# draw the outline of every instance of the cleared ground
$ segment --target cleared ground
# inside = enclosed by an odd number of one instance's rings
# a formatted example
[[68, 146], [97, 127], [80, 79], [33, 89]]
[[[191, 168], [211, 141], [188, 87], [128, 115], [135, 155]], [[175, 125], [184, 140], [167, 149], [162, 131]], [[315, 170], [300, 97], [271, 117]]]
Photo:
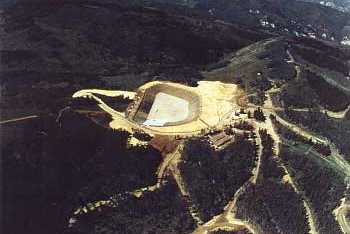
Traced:
[[133, 92], [128, 91], [110, 90], [91, 89], [86, 89], [79, 91], [74, 94], [73, 93], [73, 98], [79, 97], [83, 97], [93, 94], [97, 94], [104, 95], [109, 97], [113, 97], [124, 96], [125, 98], [129, 98], [132, 99], [135, 97], [135, 93]]
[[227, 116], [234, 111], [239, 109], [235, 99], [239, 96], [237, 86], [233, 84], [226, 84], [221, 82], [205, 81], [201, 81], [197, 87], [190, 87], [176, 83], [168, 82], [153, 81], [145, 84], [139, 88], [137, 92], [127, 96], [134, 96], [134, 101], [128, 108], [125, 113], [121, 113], [114, 110], [101, 100], [93, 95], [95, 93], [103, 94], [109, 96], [117, 96], [116, 94], [125, 96], [130, 92], [116, 91], [109, 93], [112, 91], [98, 90], [82, 90], [74, 94], [73, 97], [91, 97], [98, 101], [98, 106], [105, 111], [110, 114], [113, 119], [109, 126], [115, 129], [124, 129], [131, 132], [137, 129], [142, 130], [151, 135], [177, 135], [190, 136], [199, 134], [214, 127], [219, 127], [226, 123]]

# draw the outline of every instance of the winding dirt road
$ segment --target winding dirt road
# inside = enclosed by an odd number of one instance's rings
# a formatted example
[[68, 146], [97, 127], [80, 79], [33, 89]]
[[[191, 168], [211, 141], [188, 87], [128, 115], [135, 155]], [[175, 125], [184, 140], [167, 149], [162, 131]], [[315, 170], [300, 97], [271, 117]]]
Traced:
[[221, 228], [228, 228], [234, 230], [236, 230], [240, 228], [244, 228], [249, 230], [253, 234], [257, 234], [259, 233], [256, 227], [255, 227], [247, 221], [235, 218], [235, 214], [236, 204], [239, 198], [245, 191], [247, 187], [252, 184], [256, 184], [258, 176], [260, 170], [262, 151], [261, 139], [258, 135], [256, 130], [257, 137], [258, 153], [257, 157], [258, 159], [256, 166], [253, 169], [251, 178], [238, 189], [235, 193], [231, 201], [227, 204], [222, 213], [218, 215], [213, 217], [213, 218], [203, 225], [197, 228], [193, 233], [194, 234], [208, 233], [209, 232]]
[[173, 175], [178, 187], [181, 194], [187, 201], [189, 205], [189, 211], [192, 217], [195, 221], [197, 225], [197, 226], [203, 224], [203, 221], [200, 219], [198, 210], [196, 206], [194, 204], [182, 178], [180, 171], [178, 167], [178, 164], [181, 158], [181, 152], [183, 148], [183, 143], [181, 143], [178, 148], [176, 152], [174, 153], [173, 160], [169, 161], [169, 168]]
[[328, 110], [324, 110], [321, 112], [326, 113], [327, 113], [328, 116], [332, 118], [342, 119], [345, 118], [345, 114], [346, 115], [349, 110], [350, 112], [350, 104], [345, 110], [337, 112], [333, 112]]
[[[273, 149], [274, 147], [274, 157], [281, 166], [285, 174], [284, 178], [285, 182], [289, 183], [292, 187], [295, 192], [300, 195], [303, 201], [303, 204], [306, 210], [309, 227], [310, 231], [308, 232], [311, 234], [316, 234], [318, 233], [316, 229], [315, 222], [315, 218], [312, 212], [311, 206], [309, 204], [305, 196], [300, 191], [297, 187], [287, 168], [281, 161], [279, 158], [280, 150], [280, 146], [281, 140], [279, 136], [275, 130], [272, 122], [270, 116], [271, 114], [275, 116], [278, 121], [285, 126], [289, 128], [298, 134], [314, 139], [324, 142], [324, 140], [312, 134], [307, 131], [300, 128], [290, 123], [279, 117], [275, 111], [274, 112], [274, 107], [270, 96], [268, 92], [267, 99], [262, 109], [266, 117], [266, 122], [257, 122], [260, 128], [265, 128], [268, 134], [272, 137], [274, 144]], [[267, 106], [273, 108], [264, 108]]]
[[[158, 189], [162, 186], [163, 181], [171, 163], [179, 154], [179, 149], [183, 146], [182, 141], [172, 153], [165, 155], [163, 162], [159, 166], [156, 174], [157, 178], [156, 184], [148, 186], [131, 191], [126, 192], [126, 194], [130, 194], [139, 197], [146, 191], [154, 191]], [[77, 221], [77, 216], [100, 209], [105, 206], [116, 208], [118, 202], [118, 198], [123, 194], [119, 194], [106, 199], [93, 202], [89, 203], [84, 206], [80, 206], [76, 208], [73, 212], [73, 216], [69, 219], [69, 226], [73, 226]]]
[[251, 178], [251, 182], [256, 185], [260, 170], [260, 169], [262, 158], [263, 149], [262, 144], [261, 137], [259, 133], [258, 134], [258, 130], [257, 126], [255, 131], [256, 139], [256, 143], [258, 147], [258, 159], [256, 167], [254, 168], [252, 172], [253, 176]]
[[340, 226], [342, 231], [346, 234], [349, 234], [350, 232], [350, 224], [346, 218], [346, 215], [349, 211], [350, 213], [350, 204], [342, 204], [337, 210], [336, 218], [339, 223]]
[[[256, 166], [252, 169], [252, 175], [250, 179], [236, 191], [231, 201], [227, 204], [222, 213], [214, 217], [209, 221], [202, 225], [202, 220], [199, 218], [197, 209], [191, 201], [190, 195], [187, 190], [181, 176], [178, 166], [181, 156], [182, 143], [178, 146], [174, 152], [165, 156], [164, 160], [157, 170], [157, 184], [129, 192], [135, 196], [141, 196], [144, 191], [154, 191], [161, 187], [164, 178], [167, 171], [172, 173], [182, 195], [189, 200], [190, 208], [190, 213], [199, 226], [193, 233], [196, 234], [203, 233], [207, 233], [216, 229], [223, 228], [236, 229], [244, 227], [254, 234], [258, 234], [257, 228], [245, 220], [237, 219], [235, 212], [237, 200], [245, 191], [248, 186], [256, 184], [258, 180], [259, 176], [261, 162], [262, 148], [261, 138], [257, 131], [259, 129], [266, 129], [268, 133], [272, 138], [274, 142], [274, 157], [278, 163], [282, 166], [285, 174], [284, 181], [290, 184], [294, 191], [301, 196], [307, 215], [310, 232], [310, 234], [317, 234], [315, 223], [315, 218], [307, 199], [300, 190], [288, 171], [287, 167], [283, 164], [279, 158], [281, 139], [274, 129], [270, 116], [272, 113], [279, 122], [301, 136], [314, 139], [319, 142], [327, 143], [326, 140], [309, 131], [289, 122], [277, 115], [276, 110], [283, 110], [285, 108], [275, 107], [271, 100], [270, 93], [279, 92], [279, 88], [273, 88], [267, 92], [267, 99], [262, 107], [250, 104], [245, 107], [261, 108], [267, 118], [265, 122], [256, 122], [255, 127], [257, 137], [256, 142], [258, 146], [258, 158]], [[158, 132], [126, 119], [123, 113], [118, 112], [111, 108], [99, 98], [91, 94], [92, 97], [99, 102], [99, 107], [112, 115], [116, 119], [123, 122], [131, 128], [141, 129], [147, 133], [153, 134], [176, 135], [182, 134], [189, 136], [200, 133], [198, 131], [192, 132], [185, 132], [181, 133], [177, 132], [167, 133]], [[339, 207], [337, 215], [338, 221], [345, 233], [350, 233], [349, 225], [346, 222], [345, 213], [349, 210], [350, 205]], [[99, 207], [103, 205], [108, 205], [112, 202], [107, 200], [105, 201], [98, 201], [92, 204], [87, 204], [86, 207], [80, 207], [74, 212], [75, 216], [81, 212], [91, 211], [91, 207]], [[218, 123], [222, 128], [234, 110], [233, 108], [222, 116]], [[350, 109], [350, 105], [344, 112], [333, 114], [334, 118], [344, 118], [346, 111]], [[300, 67], [295, 64], [296, 76], [300, 76]], [[295, 63], [295, 60], [288, 50], [287, 50], [291, 63]], [[249, 94], [236, 100], [238, 103], [249, 96], [254, 94]], [[307, 112], [307, 108], [292, 110]], [[115, 195], [111, 199], [115, 205]]]
[[286, 62], [293, 64], [296, 72], [295, 78], [298, 79], [296, 80], [300, 79], [301, 71], [300, 67], [296, 62], [295, 58], [294, 57], [289, 50], [288, 48], [287, 50], [287, 54], [290, 60]]
[[139, 129], [151, 135], [157, 135], [174, 136], [178, 135], [187, 136], [192, 136], [198, 134], [202, 133], [201, 132], [200, 130], [183, 131], [183, 132], [178, 131], [168, 132], [164, 132], [153, 129], [150, 128], [130, 120], [126, 118], [125, 117], [124, 113], [115, 110], [109, 106], [101, 99], [97, 97], [91, 93], [84, 93], [78, 92], [72, 96], [74, 97], [72, 98], [79, 97], [89, 97], [94, 99], [98, 102], [98, 106], [103, 110], [109, 114], [111, 115], [114, 120], [114, 121], [118, 121], [120, 126], [123, 126], [123, 128], [129, 131], [132, 131], [132, 129]]

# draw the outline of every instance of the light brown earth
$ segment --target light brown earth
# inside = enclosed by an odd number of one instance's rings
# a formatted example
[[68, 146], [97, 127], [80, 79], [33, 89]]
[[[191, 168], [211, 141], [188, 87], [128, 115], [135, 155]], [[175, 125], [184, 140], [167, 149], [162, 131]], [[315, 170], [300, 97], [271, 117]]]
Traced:
[[175, 140], [174, 136], [167, 136], [161, 135], [157, 135], [153, 137], [154, 138], [150, 141], [149, 145], [153, 146], [155, 148], [160, 151], [163, 155], [170, 154], [170, 153], [175, 151], [179, 144], [179, 142]]
[[[200, 133], [204, 130], [217, 126], [227, 113], [234, 111], [238, 106], [233, 101], [238, 91], [237, 86], [233, 84], [226, 84], [221, 82], [205, 81], [200, 81], [198, 87], [190, 87], [175, 83], [154, 81], [147, 83], [139, 88], [139, 91], [146, 90], [154, 85], [164, 83], [185, 92], [187, 91], [192, 92], [199, 96], [201, 104], [200, 105], [201, 110], [199, 116], [192, 121], [178, 125], [172, 126], [144, 126], [129, 119], [125, 118], [125, 114], [114, 110], [99, 98], [93, 95], [95, 93], [111, 96], [116, 96], [127, 95], [130, 97], [136, 94], [134, 93], [121, 91], [99, 90], [93, 89], [77, 91], [72, 97], [85, 97], [94, 98], [99, 103], [99, 107], [112, 116], [113, 121], [109, 124], [111, 128], [118, 129], [123, 129], [131, 132], [135, 129], [140, 129], [150, 134], [167, 135], [183, 135], [188, 136], [201, 134]], [[136, 105], [134, 108], [138, 108]]]
[[[335, 218], [338, 222], [341, 229], [344, 234], [346, 234], [350, 233], [350, 224], [347, 219], [346, 216], [347, 213], [350, 212], [350, 204], [347, 200], [346, 202], [346, 198], [342, 198], [344, 199], [341, 199], [341, 203], [340, 206], [333, 211]], [[349, 188], [349, 184], [347, 187]]]
[[[284, 182], [290, 184], [296, 193], [301, 195], [306, 212], [310, 230], [309, 233], [314, 234], [318, 233], [315, 226], [315, 218], [311, 207], [307, 199], [300, 190], [286, 167], [278, 157], [280, 147], [281, 139], [274, 129], [273, 123], [270, 118], [270, 114], [275, 115], [279, 122], [299, 135], [324, 143], [328, 143], [324, 139], [306, 129], [297, 126], [289, 122], [277, 115], [276, 111], [282, 108], [276, 107], [272, 103], [269, 93], [278, 92], [279, 88], [273, 88], [267, 92], [268, 97], [262, 109], [267, 118], [265, 122], [261, 122], [250, 120], [254, 125], [257, 137], [256, 142], [259, 147], [257, 161], [256, 165], [252, 172], [252, 176], [242, 187], [237, 190], [232, 199], [227, 205], [222, 213], [214, 217], [204, 225], [198, 216], [197, 208], [192, 203], [189, 195], [177, 166], [181, 158], [182, 141], [175, 140], [176, 136], [186, 137], [203, 134], [203, 130], [207, 131], [211, 128], [223, 129], [226, 124], [231, 124], [235, 121], [231, 117], [233, 113], [243, 107], [247, 108], [252, 111], [258, 107], [254, 105], [247, 103], [248, 94], [245, 94], [238, 90], [236, 85], [230, 84], [225, 84], [221, 82], [201, 81], [198, 87], [189, 87], [178, 84], [165, 82], [184, 91], [192, 91], [200, 97], [201, 107], [199, 116], [193, 121], [175, 126], [153, 127], [147, 127], [134, 122], [126, 118], [124, 114], [116, 111], [111, 108], [102, 101], [94, 96], [91, 90], [86, 91], [82, 90], [72, 96], [91, 97], [98, 101], [99, 107], [112, 116], [113, 120], [110, 124], [110, 128], [121, 128], [131, 132], [138, 129], [150, 134], [154, 137], [150, 144], [162, 152], [164, 159], [157, 171], [157, 183], [153, 185], [130, 192], [136, 196], [141, 196], [144, 190], [154, 191], [161, 186], [166, 172], [172, 173], [182, 195], [189, 199], [190, 209], [191, 214], [199, 227], [193, 233], [206, 233], [221, 228], [225, 228], [231, 230], [235, 230], [243, 227], [247, 229], [252, 233], [258, 233], [258, 229], [247, 220], [240, 220], [235, 217], [236, 203], [238, 199], [245, 191], [247, 186], [256, 184], [259, 177], [262, 149], [261, 140], [257, 131], [259, 129], [266, 129], [268, 133], [274, 141], [274, 149], [275, 159], [279, 162], [283, 169], [285, 174], [283, 178]], [[349, 205], [341, 205], [335, 214], [344, 233], [348, 233], [349, 227], [345, 219], [345, 212], [349, 209]], [[148, 83], [141, 87], [140, 90], [144, 90], [159, 82], [157, 81]], [[116, 95], [113, 93], [93, 90], [93, 92], [101, 94]], [[336, 113], [335, 117], [343, 117], [344, 112]], [[86, 211], [86, 207], [82, 207], [78, 209], [81, 213]], [[108, 204], [108, 201], [98, 201], [99, 204]], [[305, 109], [299, 109], [295, 111], [309, 111]], [[120, 90], [119, 95], [125, 95]]]
[[134, 99], [135, 95], [135, 92], [125, 91], [113, 90], [109, 90], [91, 89], [85, 89], [75, 93], [73, 96], [73, 98], [78, 97], [83, 97], [88, 94], [98, 94], [107, 96], [112, 97], [124, 96], [126, 98]]
[[0, 124], [4, 124], [8, 123], [21, 121], [31, 119], [37, 118], [39, 116], [37, 115], [31, 115], [33, 116], [28, 116], [17, 118], [16, 118], [5, 120], [0, 121]]

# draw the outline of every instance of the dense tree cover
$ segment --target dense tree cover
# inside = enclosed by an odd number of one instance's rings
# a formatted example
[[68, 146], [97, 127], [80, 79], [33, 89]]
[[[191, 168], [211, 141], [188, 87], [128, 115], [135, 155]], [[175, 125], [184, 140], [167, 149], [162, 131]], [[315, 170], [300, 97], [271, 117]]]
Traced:
[[98, 108], [95, 101], [91, 99], [85, 99], [81, 98], [75, 99], [71, 98], [72, 94], [81, 89], [86, 88], [104, 88], [106, 87], [104, 83], [90, 75], [86, 74], [64, 74], [41, 73], [33, 72], [17, 72], [11, 73], [5, 72], [1, 72], [0, 76], [4, 79], [0, 79], [1, 95], [0, 103], [3, 118], [13, 118], [21, 116], [46, 114], [55, 115], [62, 109], [68, 106], [75, 108], [87, 110], [98, 110]]
[[174, 179], [169, 177], [168, 182], [159, 189], [154, 192], [146, 192], [139, 198], [129, 195], [124, 195], [117, 207], [110, 215], [98, 218], [86, 216], [81, 220], [80, 225], [68, 233], [76, 233], [85, 234], [89, 233], [100, 234], [110, 234], [141, 233], [152, 233], [156, 234], [171, 233], [191, 233], [195, 227], [195, 223], [188, 210], [186, 202], [181, 196]]
[[329, 83], [320, 76], [314, 72], [310, 70], [302, 70], [299, 79], [292, 81], [286, 85], [282, 89], [280, 97], [286, 107], [310, 108], [317, 107], [321, 106], [331, 111], [340, 111], [346, 109], [350, 102], [349, 94], [348, 96], [344, 91]]
[[252, 184], [246, 188], [245, 193], [237, 200], [237, 216], [246, 220], [251, 220], [252, 224], [258, 228], [261, 233], [308, 233], [308, 227], [306, 217], [306, 213], [300, 196], [295, 193], [293, 189], [289, 184], [282, 182], [283, 171], [273, 157], [273, 140], [266, 132], [266, 130], [260, 130], [259, 133], [262, 139], [263, 151], [261, 166], [261, 175], [258, 180], [256, 185]]
[[264, 203], [263, 197], [261, 196], [261, 192], [255, 187], [251, 186], [246, 189], [244, 194], [238, 199], [237, 204], [237, 213], [236, 211], [237, 218], [248, 220], [250, 220], [251, 224], [255, 226], [258, 229], [259, 233], [278, 233], [277, 229], [275, 225], [272, 221], [269, 211]]
[[259, 136], [260, 134], [263, 149], [262, 152], [262, 159], [261, 163], [259, 179], [258, 181], [263, 181], [264, 179], [273, 178], [277, 179], [277, 180], [281, 179], [283, 175], [283, 171], [281, 167], [276, 161], [273, 157], [275, 156], [274, 147], [274, 143], [271, 137], [267, 132], [266, 129], [260, 129], [259, 132]]
[[306, 144], [312, 146], [314, 150], [326, 156], [328, 156], [331, 154], [331, 150], [329, 146], [325, 144], [314, 141], [310, 138], [307, 138], [303, 136], [296, 133], [289, 128], [283, 125], [272, 115], [270, 117], [274, 125], [274, 128], [278, 134], [280, 134], [285, 138], [289, 140], [291, 140], [295, 142], [301, 142]]
[[254, 128], [250, 123], [246, 121], [240, 120], [239, 122], [235, 122], [234, 124], [234, 128], [238, 128], [237, 129], [250, 131], [254, 129]]
[[256, 147], [253, 142], [249, 141], [247, 135], [236, 135], [234, 142], [221, 151], [214, 151], [205, 140], [200, 138], [188, 140], [185, 144], [182, 157], [182, 161], [180, 165], [180, 169], [186, 186], [194, 203], [198, 209], [201, 217], [205, 222], [213, 216], [221, 213], [224, 207], [232, 198], [236, 190], [246, 182], [250, 176], [256, 154]]
[[327, 116], [327, 115], [315, 112], [311, 112], [305, 113], [297, 112], [290, 110], [286, 110], [285, 113], [286, 117], [298, 124], [300, 124], [311, 129], [312, 130], [326, 137], [336, 144], [335, 145], [340, 149], [340, 153], [344, 154], [349, 161], [350, 159], [350, 141], [346, 139], [350, 139], [350, 120], [345, 118], [343, 119], [334, 119]]
[[[249, 101], [249, 103], [252, 103], [259, 106], [263, 106], [266, 99], [266, 93], [263, 91], [261, 91], [257, 93], [257, 95], [252, 96], [248, 97]], [[271, 88], [271, 87], [272, 86], [268, 87]]]
[[321, 167], [307, 158], [290, 151], [286, 148], [283, 147], [280, 154], [282, 158], [287, 164], [290, 169], [291, 167], [292, 176], [296, 181], [299, 187], [305, 194], [305, 195], [309, 200], [314, 211], [316, 222], [316, 228], [320, 234], [337, 233], [342, 233], [337, 221], [332, 213], [334, 209], [340, 205], [340, 200], [344, 195], [345, 185], [341, 178], [332, 170], [326, 167]]
[[244, 194], [239, 199], [237, 205], [238, 206], [237, 213], [238, 217], [246, 220], [250, 220], [254, 226], [258, 227], [261, 232], [259, 233], [286, 233], [301, 234], [308, 233], [308, 227], [305, 210], [301, 198], [294, 191], [290, 185], [282, 182], [273, 178], [269, 178], [260, 183], [255, 186], [248, 187]]
[[[16, 234], [21, 233], [45, 234], [50, 233], [61, 233], [67, 227], [69, 215], [78, 206], [101, 199], [105, 199], [113, 195], [126, 191], [142, 187], [156, 182], [155, 172], [161, 160], [160, 152], [151, 147], [127, 147], [127, 141], [130, 136], [128, 132], [109, 130], [98, 126], [86, 118], [68, 111], [60, 118], [60, 124], [55, 122], [56, 116], [43, 116], [32, 122], [23, 122], [17, 133], [8, 134], [2, 142], [1, 152], [2, 160], [4, 193], [3, 198], [4, 203], [3, 212], [7, 214], [4, 218], [4, 233]], [[7, 125], [2, 128], [3, 133], [14, 132], [11, 125]]]
[[[339, 72], [347, 76], [349, 71], [349, 66], [347, 62], [348, 57], [347, 53], [339, 48], [330, 46], [325, 43], [320, 42], [316, 42], [316, 43], [309, 39], [301, 39], [297, 38], [298, 43], [292, 44], [291, 50], [293, 54], [298, 54], [302, 58], [309, 63], [314, 64], [320, 67]], [[305, 48], [306, 44], [309, 48]]]
[[95, 96], [99, 98], [109, 106], [115, 110], [121, 112], [125, 111], [128, 106], [132, 101], [132, 99], [130, 99], [127, 97], [122, 96], [112, 97], [107, 96], [98, 94], [92, 94]]
[[310, 87], [305, 79], [297, 79], [299, 80], [294, 80], [290, 82], [285, 86], [282, 89], [280, 95], [280, 99], [282, 100], [285, 107], [310, 108], [318, 105], [319, 104], [318, 97], [313, 89]]
[[171, 67], [165, 67], [160, 70], [155, 71], [155, 74], [160, 74], [152, 79], [154, 80], [167, 81], [169, 81], [179, 83], [186, 85], [195, 87], [198, 85], [197, 81], [202, 79], [203, 78], [202, 74], [196, 69], [187, 67], [178, 68], [180, 67], [175, 67], [169, 66]]
[[93, 110], [99, 110], [98, 103], [95, 99], [91, 98], [86, 98], [78, 97], [70, 100], [70, 107], [76, 109]]
[[74, 110], [78, 112], [83, 112], [85, 116], [89, 117], [93, 122], [101, 126], [105, 127], [109, 127], [109, 124], [113, 121], [113, 117], [109, 114], [108, 113], [103, 111], [98, 105], [98, 103], [95, 99], [91, 98], [83, 98], [81, 97], [77, 98], [73, 98], [66, 101], [67, 105], [67, 106], [63, 108], [59, 111], [62, 115], [65, 112], [63, 111]]
[[264, 122], [266, 119], [266, 117], [265, 117], [263, 112], [261, 108], [257, 108], [259, 109], [254, 110], [253, 115], [256, 120]]
[[138, 129], [139, 130], [135, 130], [133, 134], [133, 137], [137, 138], [139, 140], [144, 141], [148, 141], [152, 140], [152, 136], [147, 133], [143, 131]]
[[[239, 27], [210, 20], [189, 18], [167, 13], [154, 9], [141, 7], [121, 6], [117, 4], [110, 5], [108, 4], [90, 8], [75, 1], [55, 1], [56, 4], [29, 4], [11, 8], [3, 14], [7, 19], [3, 27], [6, 33], [3, 37], [3, 53], [1, 53], [1, 61], [3, 70], [24, 70], [58, 72], [81, 72], [109, 76], [114, 75], [151, 73], [151, 76], [159, 75], [175, 68], [204, 66], [216, 61], [226, 54], [260, 40], [269, 37], [264, 33], [256, 32]], [[21, 44], [21, 49], [15, 50], [11, 47], [11, 43]]]
[[331, 111], [341, 111], [347, 108], [350, 103], [350, 96], [348, 95], [343, 91], [331, 84], [324, 80], [323, 78], [312, 72], [308, 71], [307, 74], [307, 81], [311, 88], [314, 90], [318, 97], [322, 106], [327, 109]]
[[237, 229], [232, 231], [228, 231], [223, 229], [218, 229], [220, 230], [216, 230], [209, 233], [210, 234], [250, 234], [251, 232], [249, 230], [245, 229]]
[[99, 111], [88, 113], [86, 113], [84, 114], [94, 122], [99, 125], [103, 127], [107, 127], [108, 128], [110, 123], [114, 120], [113, 119], [111, 115], [107, 113], [100, 110], [97, 110]]

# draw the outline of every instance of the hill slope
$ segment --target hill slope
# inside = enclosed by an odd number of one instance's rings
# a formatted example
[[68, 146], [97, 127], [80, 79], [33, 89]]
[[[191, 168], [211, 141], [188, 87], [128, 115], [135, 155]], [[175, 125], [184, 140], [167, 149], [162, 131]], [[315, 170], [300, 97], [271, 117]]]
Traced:
[[350, 1], [348, 0], [330, 0], [326, 1], [312, 0], [304, 0], [302, 1], [318, 3], [344, 12], [350, 12]]
[[[254, 29], [265, 30], [281, 35], [301, 35], [323, 39], [331, 41], [341, 42], [344, 38], [349, 37], [350, 15], [319, 4], [300, 1], [284, 0], [249, 0], [245, 1], [235, 0], [219, 0], [215, 1], [207, 0], [190, 0], [192, 1], [178, 0], [173, 1], [165, 0], [140, 0], [128, 1], [124, 0], [112, 1], [101, 1], [103, 2], [116, 2], [128, 5], [139, 5], [155, 7], [167, 11], [190, 16], [223, 21], [238, 24], [242, 27]], [[96, 0], [85, 0], [88, 2], [96, 2]]]
[[2, 71], [11, 71], [26, 70], [42, 72], [64, 72], [110, 74], [123, 73], [138, 73], [168, 66], [198, 66], [210, 63], [218, 59], [225, 54], [243, 47], [266, 37], [264, 34], [240, 29], [234, 26], [166, 14], [160, 11], [142, 8], [127, 8], [116, 5], [101, 7], [90, 6], [75, 4], [43, 4], [39, 6], [34, 5], [18, 5], [0, 16], [5, 20], [1, 27], [1, 41]]

